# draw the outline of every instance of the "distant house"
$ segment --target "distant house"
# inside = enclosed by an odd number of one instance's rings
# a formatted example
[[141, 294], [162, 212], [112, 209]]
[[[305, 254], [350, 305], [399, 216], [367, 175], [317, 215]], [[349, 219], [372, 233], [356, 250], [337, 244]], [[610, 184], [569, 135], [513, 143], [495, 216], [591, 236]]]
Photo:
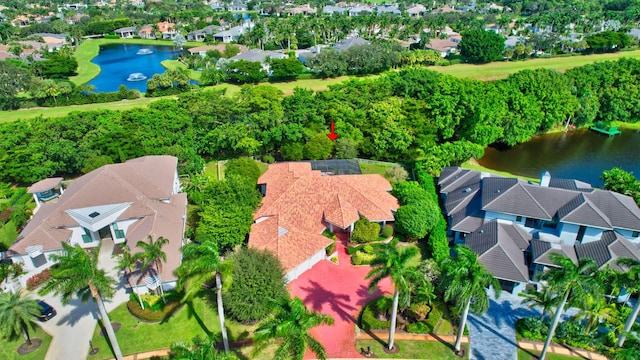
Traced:
[[438, 182], [448, 220], [449, 230], [456, 243], [463, 243], [477, 253], [479, 259], [500, 281], [503, 289], [516, 293], [523, 290], [527, 284], [536, 282], [536, 275], [546, 268], [555, 266], [547, 256], [551, 253], [558, 253], [568, 257], [576, 262], [583, 258], [593, 259], [599, 269], [607, 265], [615, 269], [619, 268], [615, 260], [626, 257], [640, 260], [640, 209], [631, 197], [614, 192], [592, 188], [590, 184], [571, 179], [555, 179], [547, 172], [543, 173], [539, 184], [456, 167], [447, 167], [442, 171]]
[[308, 3], [306, 4], [287, 9], [286, 12], [290, 15], [296, 15], [301, 14], [305, 16], [312, 14], [316, 14], [318, 9], [311, 7]]
[[268, 74], [270, 73], [270, 67], [267, 61], [269, 59], [285, 59], [289, 56], [283, 52], [273, 51], [265, 51], [258, 49], [251, 49], [249, 50], [234, 56], [228, 59], [223, 58], [219, 59], [218, 65], [219, 64], [229, 63], [240, 60], [244, 60], [252, 62], [260, 62], [264, 71]]
[[363, 39], [359, 37], [351, 37], [338, 42], [333, 48], [338, 51], [344, 51], [354, 46], [359, 45], [369, 45], [371, 42], [367, 40]]
[[401, 15], [401, 12], [397, 4], [383, 4], [381, 5], [376, 5], [374, 9], [379, 15], [386, 14], [397, 15]]
[[121, 28], [114, 30], [114, 33], [122, 38], [132, 38], [137, 34], [136, 29], [136, 27], [123, 27], [125, 28]]
[[458, 43], [453, 41], [449, 39], [430, 39], [428, 43], [424, 46], [428, 49], [433, 50], [440, 52], [441, 56], [445, 57], [449, 55], [457, 53], [458, 49]]
[[357, 5], [349, 9], [348, 14], [350, 16], [355, 16], [368, 15], [373, 13], [373, 12], [372, 8], [365, 6], [359, 5]]
[[64, 34], [42, 33], [35, 33], [30, 37], [37, 37], [42, 39], [45, 44], [50, 45], [55, 45], [59, 44], [61, 45], [68, 44], [69, 35], [68, 34]]
[[627, 34], [630, 36], [632, 36], [638, 39], [640, 39], [640, 29], [636, 28], [632, 28]]
[[270, 165], [268, 170], [257, 181], [263, 196], [262, 204], [254, 215], [255, 222], [251, 228], [248, 245], [254, 248], [268, 250], [278, 257], [286, 270], [286, 279], [290, 281], [295, 279], [318, 262], [326, 259], [325, 248], [333, 241], [322, 235], [323, 230], [352, 233], [356, 221], [362, 216], [383, 226], [395, 220], [393, 214], [399, 206], [397, 199], [390, 194], [391, 186], [389, 182], [378, 174], [356, 175], [323, 175], [320, 171], [311, 169], [311, 164], [307, 162], [290, 162]]
[[240, 26], [233, 27], [228, 30], [219, 32], [213, 35], [214, 41], [217, 41], [225, 43], [230, 43], [234, 41], [237, 41], [239, 37], [245, 33], [249, 29], [248, 26], [242, 25]]
[[421, 17], [425, 15], [428, 11], [425, 6], [420, 4], [416, 4], [407, 8], [406, 10], [410, 17]]
[[149, 24], [142, 26], [138, 31], [138, 36], [143, 39], [154, 39], [156, 38], [155, 34], [155, 30], [151, 24]]
[[[216, 50], [223, 54], [226, 49], [226, 46], [221, 44], [217, 44], [219, 45], [211, 45], [201, 46], [190, 48], [189, 47], [188, 52], [192, 55], [198, 54], [198, 55], [202, 56], [206, 56], [207, 52], [210, 51]], [[246, 46], [239, 45], [236, 45], [240, 49], [239, 53], [243, 53], [249, 50]]]
[[522, 38], [519, 36], [508, 36], [505, 40], [505, 48], [511, 47], [515, 47], [518, 43], [522, 41]]
[[175, 24], [170, 22], [164, 21], [165, 22], [161, 22], [157, 23], [157, 26], [158, 30], [162, 35], [162, 39], [169, 39], [173, 40], [178, 33], [175, 29]]
[[235, 1], [228, 5], [227, 8], [228, 11], [237, 12], [243, 12], [248, 11], [248, 6], [246, 2], [239, 1]]
[[160, 274], [155, 274], [155, 269], [142, 274], [139, 263], [132, 282], [138, 285], [140, 291], [145, 291], [145, 281], [150, 278], [155, 284], [159, 278], [167, 289], [175, 286], [176, 277], [173, 273], [180, 263], [180, 249], [182, 245], [186, 218], [186, 194], [181, 191], [177, 170], [178, 158], [170, 156], [146, 156], [123, 163], [103, 166], [72, 181], [65, 188], [61, 184], [62, 178], [45, 179], [31, 186], [28, 191], [33, 194], [37, 205], [37, 211], [7, 252], [13, 261], [21, 264], [26, 272], [19, 280], [23, 287], [29, 278], [52, 266], [54, 262], [51, 255], [60, 253], [62, 243], [93, 249], [101, 247], [101, 252], [111, 248], [116, 254], [126, 243], [134, 254], [142, 250], [135, 245], [139, 241], [146, 241], [150, 235], [154, 240], [161, 236], [170, 241], [164, 248], [167, 258]]
[[337, 14], [342, 14], [348, 11], [348, 9], [347, 8], [330, 5], [325, 5], [323, 8], [323, 13], [332, 14], [330, 15]]
[[187, 38], [187, 40], [192, 41], [204, 41], [206, 36], [215, 34], [216, 33], [222, 30], [221, 26], [214, 25], [210, 25], [201, 29], [193, 31], [188, 33]]
[[13, 26], [18, 27], [25, 27], [30, 25], [31, 24], [31, 20], [26, 16], [24, 15], [20, 15], [12, 20], [11, 22]]

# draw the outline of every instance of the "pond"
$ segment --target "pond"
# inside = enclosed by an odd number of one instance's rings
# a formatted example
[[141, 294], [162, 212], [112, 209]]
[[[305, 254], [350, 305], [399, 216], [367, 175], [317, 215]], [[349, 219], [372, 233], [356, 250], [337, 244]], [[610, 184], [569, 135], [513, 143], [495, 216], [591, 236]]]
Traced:
[[137, 89], [142, 92], [146, 92], [146, 80], [156, 74], [163, 73], [166, 69], [161, 65], [161, 61], [177, 58], [181, 51], [170, 46], [140, 45], [134, 44], [114, 44], [101, 46], [99, 55], [91, 61], [101, 67], [101, 73], [88, 84], [96, 86], [96, 92], [110, 92], [117, 91], [121, 83], [131, 89]]
[[622, 134], [610, 137], [583, 128], [574, 132], [549, 134], [534, 137], [529, 142], [520, 144], [506, 150], [501, 150], [491, 147], [485, 148], [485, 156], [478, 161], [481, 165], [491, 169], [510, 172], [514, 174], [538, 178], [543, 171], [548, 170], [553, 177], [578, 179], [589, 183], [600, 188], [604, 184], [599, 178], [603, 171], [617, 166], [627, 171], [632, 171], [636, 176], [640, 176], [640, 131], [626, 129], [622, 129]]

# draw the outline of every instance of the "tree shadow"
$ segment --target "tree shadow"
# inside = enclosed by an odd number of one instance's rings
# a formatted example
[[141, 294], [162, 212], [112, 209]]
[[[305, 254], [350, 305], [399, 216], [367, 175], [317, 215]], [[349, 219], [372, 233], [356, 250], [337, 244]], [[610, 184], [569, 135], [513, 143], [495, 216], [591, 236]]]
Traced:
[[60, 325], [67, 324], [71, 326], [75, 325], [84, 317], [88, 315], [93, 316], [94, 320], [99, 320], [99, 316], [98, 312], [97, 305], [93, 299], [89, 300], [88, 302], [84, 302], [78, 298], [73, 298], [64, 306], [66, 307], [73, 306], [72, 310], [62, 317], [57, 320], [56, 325]]
[[[212, 337], [214, 335], [213, 334], [204, 323], [202, 319], [195, 309], [193, 305], [193, 301], [188, 301], [184, 304], [187, 306], [187, 318], [189, 319], [194, 318], [198, 324], [208, 337]], [[169, 318], [171, 314], [167, 314], [165, 318], [161, 323], [165, 323], [165, 319]]]
[[367, 286], [361, 285], [356, 292], [358, 299], [355, 305], [361, 306], [365, 305], [372, 300], [379, 297], [385, 296], [385, 294], [378, 286], [374, 292], [370, 292]]
[[333, 313], [337, 314], [343, 321], [352, 321], [355, 325], [355, 318], [349, 313], [357, 308], [348, 303], [352, 298], [347, 294], [338, 294], [325, 288], [319, 283], [315, 281], [310, 281], [311, 287], [302, 287], [301, 290], [306, 291], [308, 295], [302, 300], [306, 304], [311, 304], [311, 307], [316, 311], [321, 311], [324, 304], [329, 304], [330, 307]]

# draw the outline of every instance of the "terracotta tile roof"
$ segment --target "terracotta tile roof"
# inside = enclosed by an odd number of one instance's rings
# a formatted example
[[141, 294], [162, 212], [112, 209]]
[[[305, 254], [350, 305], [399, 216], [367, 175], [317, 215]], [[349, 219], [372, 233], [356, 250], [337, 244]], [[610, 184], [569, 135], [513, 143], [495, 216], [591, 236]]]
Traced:
[[360, 175], [322, 175], [320, 171], [311, 170], [311, 164], [306, 162], [293, 163], [270, 164], [269, 170], [258, 179], [258, 183], [266, 185], [266, 193], [261, 206], [255, 213], [256, 224], [253, 225], [249, 240], [249, 245], [258, 248], [267, 248], [277, 253], [282, 263], [291, 265], [289, 270], [319, 251], [330, 243], [320, 234], [327, 226], [329, 222], [343, 229], [347, 228], [362, 215], [372, 221], [394, 221], [393, 213], [399, 206], [397, 200], [389, 193], [391, 186], [389, 182], [378, 174]]

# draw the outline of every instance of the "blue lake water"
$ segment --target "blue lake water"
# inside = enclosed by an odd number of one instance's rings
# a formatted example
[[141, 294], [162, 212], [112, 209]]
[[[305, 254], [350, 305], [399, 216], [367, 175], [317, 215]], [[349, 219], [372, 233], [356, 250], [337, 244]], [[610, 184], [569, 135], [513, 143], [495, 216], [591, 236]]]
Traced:
[[[109, 45], [101, 46], [99, 55], [91, 61], [101, 67], [101, 73], [88, 83], [95, 86], [97, 92], [110, 92], [117, 91], [121, 84], [126, 86], [130, 89], [137, 89], [142, 92], [146, 92], [146, 80], [156, 74], [163, 73], [166, 69], [161, 65], [161, 61], [177, 58], [181, 51], [171, 46], [160, 46], [125, 44]], [[131, 74], [139, 74], [132, 77]]]
[[622, 129], [622, 134], [610, 137], [583, 128], [574, 132], [564, 133], [554, 133], [535, 137], [525, 143], [519, 144], [506, 150], [499, 150], [492, 147], [485, 148], [485, 155], [478, 161], [481, 165], [492, 169], [511, 172], [520, 175], [538, 178], [543, 171], [548, 170], [553, 177], [569, 179], [578, 179], [599, 187], [604, 184], [600, 178], [603, 171], [616, 167], [633, 172], [636, 177], [640, 177], [640, 131], [626, 129]]

